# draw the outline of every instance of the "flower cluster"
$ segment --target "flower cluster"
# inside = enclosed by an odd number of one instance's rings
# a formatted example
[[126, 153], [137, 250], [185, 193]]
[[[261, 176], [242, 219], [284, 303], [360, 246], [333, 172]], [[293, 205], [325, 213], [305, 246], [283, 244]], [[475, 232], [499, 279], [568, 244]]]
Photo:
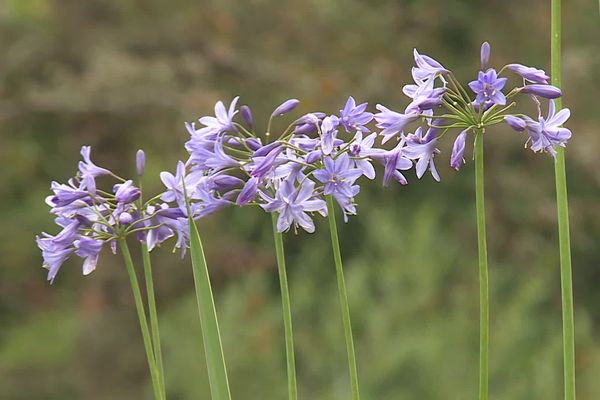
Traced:
[[[142, 190], [131, 180], [125, 180], [107, 169], [98, 166], [92, 162], [90, 156], [91, 148], [85, 145], [81, 150], [83, 161], [80, 162], [77, 174], [66, 183], [52, 182], [51, 187], [53, 194], [46, 198], [46, 202], [50, 207], [56, 223], [61, 229], [59, 233], [53, 236], [44, 232], [35, 238], [44, 260], [43, 266], [48, 269], [48, 281], [53, 282], [60, 268], [66, 260], [74, 254], [83, 259], [83, 274], [86, 275], [95, 270], [101, 250], [107, 242], [114, 253], [116, 252], [117, 241], [131, 234], [136, 234], [139, 240], [146, 242], [150, 249], [176, 234], [178, 238], [177, 246], [184, 248], [187, 232], [186, 217], [178, 205], [172, 206], [155, 198], [142, 204]], [[140, 149], [136, 156], [136, 167], [139, 178], [143, 174], [145, 165], [145, 154]], [[117, 181], [107, 192], [97, 186], [97, 178]]]
[[[442, 138], [448, 130], [457, 128], [460, 132], [455, 139], [449, 165], [458, 171], [461, 167], [466, 146], [467, 133], [484, 134], [487, 127], [504, 122], [517, 132], [527, 132], [529, 137], [526, 142], [534, 152], [546, 152], [555, 157], [557, 145], [563, 147], [571, 136], [571, 131], [560, 126], [569, 118], [570, 112], [567, 108], [556, 113], [553, 100], [561, 96], [560, 89], [549, 84], [549, 76], [542, 70], [515, 63], [504, 66], [499, 71], [489, 67], [490, 47], [486, 41], [481, 47], [480, 66], [477, 79], [468, 83], [468, 91], [455, 77], [452, 72], [430, 57], [414, 52], [416, 66], [411, 71], [415, 83], [404, 86], [403, 92], [412, 100], [403, 113], [395, 112], [382, 105], [377, 105], [378, 113], [374, 115], [385, 141], [398, 135], [402, 154], [406, 157], [417, 161], [417, 174], [420, 178], [428, 168], [435, 179], [440, 180], [432, 159], [439, 153], [435, 143]], [[537, 106], [539, 116], [535, 119], [525, 115], [509, 112], [517, 103], [511, 99], [520, 94], [528, 94]], [[414, 133], [405, 134], [404, 130], [414, 121], [423, 121], [429, 130], [423, 135], [423, 127], [418, 127]], [[509, 90], [505, 89], [509, 78], [500, 76], [505, 72], [509, 72], [520, 78], [518, 85]], [[549, 111], [546, 117], [542, 116], [540, 99], [548, 99]], [[443, 113], [435, 113], [442, 108]]]
[[[190, 158], [178, 162], [175, 173], [161, 172], [160, 177], [166, 190], [143, 204], [140, 189], [130, 180], [126, 180], [90, 162], [90, 147], [83, 147], [78, 175], [66, 184], [52, 183], [53, 194], [47, 201], [62, 231], [55, 236], [44, 234], [36, 239], [43, 252], [44, 264], [49, 270], [49, 280], [53, 280], [62, 263], [74, 253], [84, 259], [84, 274], [94, 270], [102, 244], [110, 243], [114, 251], [117, 241], [134, 232], [151, 250], [172, 236], [177, 238], [175, 246], [185, 251], [188, 240], [188, 217], [198, 219], [227, 206], [257, 206], [278, 216], [277, 229], [282, 232], [300, 227], [309, 233], [315, 231], [312, 215], [328, 216], [329, 211], [324, 197], [331, 196], [342, 210], [345, 221], [357, 212], [356, 197], [360, 191], [359, 178], [375, 179], [377, 163], [383, 168], [382, 182], [385, 187], [393, 180], [403, 185], [409, 183], [403, 173], [414, 166], [418, 179], [428, 171], [437, 182], [441, 180], [433, 160], [440, 154], [438, 143], [449, 129], [459, 129], [450, 158], [450, 166], [458, 171], [462, 166], [468, 133], [483, 134], [489, 126], [505, 123], [518, 132], [527, 132], [531, 150], [555, 155], [557, 146], [564, 146], [572, 133], [561, 125], [570, 117], [568, 108], [556, 112], [553, 100], [561, 95], [560, 89], [548, 84], [549, 77], [541, 70], [519, 64], [509, 64], [497, 71], [489, 66], [490, 46], [485, 42], [481, 48], [481, 68], [476, 79], [468, 84], [469, 91], [459, 83], [451, 71], [432, 58], [414, 51], [413, 83], [404, 86], [403, 91], [411, 100], [403, 112], [396, 112], [378, 103], [376, 113], [369, 112], [367, 103], [358, 104], [351, 96], [338, 114], [311, 112], [296, 119], [284, 129], [271, 129], [278, 118], [292, 112], [300, 102], [291, 98], [274, 109], [263, 131], [257, 129], [251, 109], [245, 105], [237, 108], [238, 98], [233, 99], [228, 108], [220, 101], [215, 104], [215, 116], [204, 116], [186, 126], [190, 136], [185, 146]], [[511, 98], [526, 93], [541, 108], [540, 98], [549, 99], [549, 114], [535, 118], [509, 112], [516, 104]], [[107, 176], [117, 180], [111, 191], [96, 189], [96, 177]], [[521, 78], [518, 85], [507, 91], [508, 78], [500, 76], [507, 70]], [[144, 154], [139, 152], [137, 158], [138, 176], [144, 172]], [[404, 132], [414, 122], [423, 123], [412, 132]]]

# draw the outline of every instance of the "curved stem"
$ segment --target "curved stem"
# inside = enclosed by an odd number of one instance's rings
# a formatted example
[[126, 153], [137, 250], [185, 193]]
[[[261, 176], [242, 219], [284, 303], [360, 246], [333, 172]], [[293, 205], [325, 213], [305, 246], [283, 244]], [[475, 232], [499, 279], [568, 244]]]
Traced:
[[476, 204], [479, 272], [480, 296], [480, 372], [479, 400], [488, 400], [489, 358], [489, 295], [488, 272], [487, 247], [484, 195], [484, 170], [483, 147], [483, 135], [482, 131], [477, 131], [475, 139], [475, 170]]
[[151, 376], [155, 399], [159, 400], [163, 399], [160, 388], [160, 381], [157, 370], [151, 341], [140, 288], [129, 249], [125, 239], [119, 239], [118, 243], [121, 250], [126, 267], [129, 276], [137, 312], [141, 330], [149, 368]]
[[166, 393], [163, 363], [158, 321], [154, 288], [150, 255], [146, 242], [141, 244], [144, 271], [150, 319], [150, 323], [153, 347], [155, 356], [159, 379], [160, 379], [161, 391], [163, 398], [166, 398]]
[[[558, 146], [556, 150], [555, 171], [556, 195], [558, 222], [560, 259], [561, 289], [563, 335], [564, 379], [564, 400], [575, 400], [576, 396], [575, 354], [574, 321], [572, 275], [569, 220], [568, 213], [568, 202], [565, 159], [564, 148]], [[552, 84], [561, 87], [561, 0], [552, 0], [551, 5], [551, 68]], [[562, 107], [561, 98], [555, 100], [557, 111]]]
[[292, 319], [289, 290], [288, 285], [285, 260], [283, 238], [282, 234], [277, 229], [277, 214], [272, 213], [272, 223], [276, 254], [281, 292], [285, 335], [287, 368], [288, 387], [289, 400], [297, 400], [297, 384], [295, 364], [295, 358], [292, 325]]
[[352, 393], [352, 399], [357, 400], [360, 398], [359, 394], [358, 377], [356, 361], [350, 317], [348, 299], [346, 287], [343, 272], [341, 254], [335, 216], [334, 201], [331, 195], [326, 197], [332, 248], [335, 262], [338, 291], [345, 337]]

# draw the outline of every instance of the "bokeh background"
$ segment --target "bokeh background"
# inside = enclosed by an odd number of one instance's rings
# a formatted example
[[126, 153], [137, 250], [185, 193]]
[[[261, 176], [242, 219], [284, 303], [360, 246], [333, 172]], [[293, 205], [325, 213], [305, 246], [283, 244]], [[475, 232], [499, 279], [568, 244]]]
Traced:
[[[161, 191], [157, 175], [162, 170], [173, 170], [187, 135], [182, 123], [212, 112], [215, 101], [240, 95], [242, 104], [250, 104], [258, 121], [288, 97], [303, 99], [298, 113], [316, 110], [338, 112], [349, 94], [373, 104], [380, 102], [399, 109], [407, 104], [400, 87], [409, 80], [413, 46], [440, 60], [466, 82], [477, 73], [480, 42], [491, 41], [493, 65], [520, 62], [549, 69], [549, 1], [315, 0], [284, 2], [272, 0], [233, 1], [155, 0], [3, 0], [0, 4], [0, 342], [0, 399], [151, 399], [151, 393], [143, 348], [126, 273], [120, 259], [105, 252], [94, 274], [82, 278], [79, 260], [66, 263], [53, 286], [47, 284], [33, 236], [40, 231], [56, 232], [43, 200], [53, 179], [64, 181], [74, 174], [81, 144], [93, 145], [96, 162], [126, 175], [134, 173], [134, 152], [141, 146], [147, 153], [146, 191]], [[444, 144], [438, 161], [443, 183], [411, 176], [409, 186], [383, 189], [378, 182], [365, 184], [359, 198], [359, 215], [340, 228], [363, 396], [365, 400], [470, 399], [477, 397], [478, 296], [472, 162], [457, 174], [447, 166], [451, 143]], [[552, 159], [523, 149], [524, 138], [504, 127], [491, 130], [486, 141], [486, 189], [491, 278], [491, 398], [498, 400], [562, 399], [562, 367], [559, 274]], [[259, 210], [230, 208], [200, 222], [212, 276], [234, 399], [286, 399], [285, 361], [280, 301], [269, 217]], [[600, 146], [598, 99], [600, 84], [600, 20], [597, 0], [564, 1], [564, 101], [572, 110], [568, 164], [576, 313], [578, 392], [580, 400], [600, 398], [600, 231], [598, 150]], [[316, 234], [286, 235], [301, 399], [349, 399], [345, 351], [327, 228], [321, 219]], [[208, 399], [209, 393], [189, 262], [174, 256], [167, 245], [154, 254], [169, 399]]]

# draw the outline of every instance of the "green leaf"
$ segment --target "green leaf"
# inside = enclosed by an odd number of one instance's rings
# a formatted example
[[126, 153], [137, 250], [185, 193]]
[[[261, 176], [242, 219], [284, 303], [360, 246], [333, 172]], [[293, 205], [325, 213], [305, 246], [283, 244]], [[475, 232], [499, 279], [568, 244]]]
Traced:
[[198, 309], [201, 325], [211, 392], [213, 400], [230, 400], [231, 398], [226, 368], [216, 312], [207, 266], [199, 233], [196, 225], [190, 215], [189, 219], [190, 235], [190, 250]]

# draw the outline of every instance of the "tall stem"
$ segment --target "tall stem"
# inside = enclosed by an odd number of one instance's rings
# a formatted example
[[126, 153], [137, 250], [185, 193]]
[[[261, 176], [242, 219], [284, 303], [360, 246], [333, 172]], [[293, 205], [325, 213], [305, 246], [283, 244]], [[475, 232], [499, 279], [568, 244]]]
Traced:
[[119, 244], [123, 257], [130, 280], [131, 285], [141, 330], [149, 368], [151, 376], [154, 394], [156, 400], [160, 400], [163, 399], [161, 392], [160, 381], [154, 355], [144, 307], [140, 288], [129, 249], [125, 239], [120, 239]]
[[284, 251], [283, 236], [277, 229], [277, 215], [272, 212], [272, 223], [275, 246], [279, 277], [282, 300], [283, 315], [285, 335], [287, 368], [288, 386], [289, 400], [297, 400], [297, 384], [295, 364], [294, 344], [292, 326], [292, 319], [289, 290], [286, 271], [286, 267]]
[[326, 196], [330, 232], [331, 236], [331, 241], [335, 264], [339, 299], [341, 308], [342, 319], [344, 330], [346, 343], [346, 347], [349, 366], [349, 370], [353, 400], [359, 400], [359, 395], [358, 376], [351, 324], [347, 292], [344, 278], [339, 240], [337, 230], [335, 215], [334, 201], [332, 196]]
[[161, 388], [161, 392], [164, 398], [166, 398], [166, 392], [164, 376], [164, 372], [158, 320], [155, 296], [150, 255], [147, 245], [143, 242], [141, 245], [144, 271], [150, 319], [150, 323], [153, 347]]
[[489, 358], [489, 294], [488, 271], [486, 227], [485, 215], [484, 192], [484, 169], [483, 146], [483, 132], [477, 131], [475, 139], [475, 175], [476, 197], [477, 234], [478, 238], [479, 283], [480, 287], [480, 353], [479, 400], [488, 400]]
[[[562, 307], [564, 374], [564, 400], [575, 400], [576, 396], [575, 373], [575, 350], [572, 272], [570, 245], [570, 234], [568, 212], [568, 202], [564, 148], [558, 146], [555, 164], [555, 176], [559, 239]], [[551, 68], [552, 84], [561, 87], [561, 0], [552, 0], [551, 5]], [[557, 110], [563, 106], [560, 98], [555, 100]]]

